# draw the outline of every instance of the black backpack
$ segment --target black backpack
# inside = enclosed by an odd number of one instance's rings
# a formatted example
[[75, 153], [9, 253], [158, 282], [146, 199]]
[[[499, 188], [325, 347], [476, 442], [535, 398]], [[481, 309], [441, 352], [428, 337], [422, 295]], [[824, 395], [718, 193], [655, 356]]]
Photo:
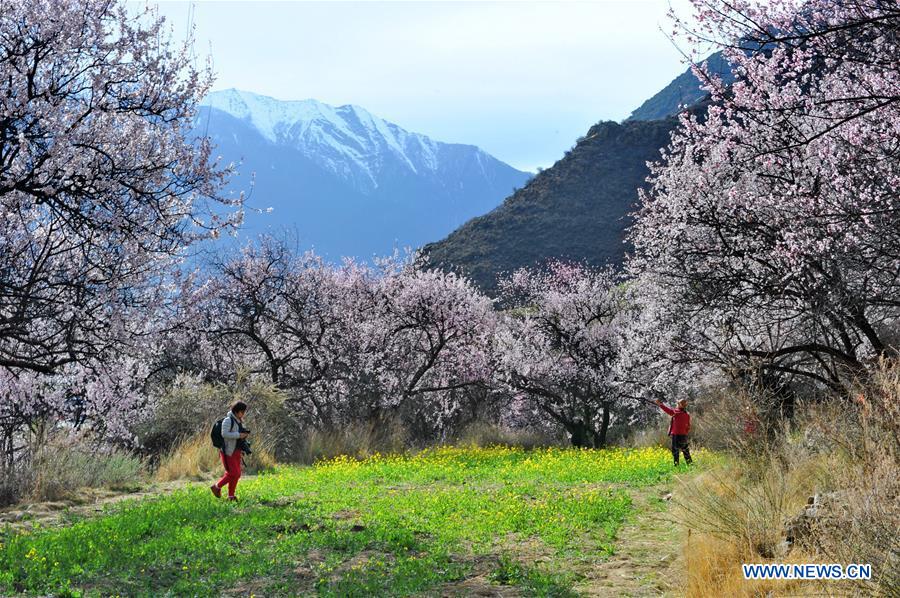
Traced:
[[213, 425], [210, 433], [212, 445], [216, 448], [220, 450], [224, 448], [224, 438], [222, 434], [222, 426], [223, 420], [217, 420]]

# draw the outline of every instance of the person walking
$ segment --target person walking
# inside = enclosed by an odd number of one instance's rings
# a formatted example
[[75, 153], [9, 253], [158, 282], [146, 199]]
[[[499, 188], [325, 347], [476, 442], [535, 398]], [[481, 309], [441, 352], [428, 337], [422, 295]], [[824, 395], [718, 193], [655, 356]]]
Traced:
[[247, 405], [241, 401], [237, 401], [223, 420], [221, 426], [221, 433], [223, 440], [223, 446], [220, 450], [220, 456], [226, 473], [214, 484], [210, 488], [212, 492], [217, 498], [221, 497], [221, 490], [224, 486], [228, 485], [228, 500], [236, 500], [236, 488], [241, 475], [241, 466], [242, 450], [239, 446], [239, 440], [246, 439], [250, 432], [243, 432], [242, 422], [247, 411]]
[[671, 448], [675, 466], [679, 466], [679, 453], [683, 452], [685, 460], [688, 465], [692, 464], [688, 441], [688, 436], [691, 426], [691, 415], [686, 411], [687, 403], [687, 399], [681, 399], [677, 401], [675, 409], [669, 408], [660, 401], [656, 399], [655, 404], [671, 417], [668, 433], [671, 438], [672, 445]]

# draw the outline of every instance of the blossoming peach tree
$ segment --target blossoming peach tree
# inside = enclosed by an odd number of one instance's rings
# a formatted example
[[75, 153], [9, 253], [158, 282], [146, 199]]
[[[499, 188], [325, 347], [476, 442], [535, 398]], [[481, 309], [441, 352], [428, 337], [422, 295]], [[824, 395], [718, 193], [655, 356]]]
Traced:
[[179, 261], [192, 244], [238, 223], [241, 198], [227, 199], [220, 190], [228, 169], [216, 166], [207, 143], [189, 135], [196, 102], [210, 88], [210, 71], [192, 66], [189, 42], [181, 47], [169, 41], [162, 20], [151, 11], [139, 12], [113, 0], [8, 0], [0, 11], [0, 399], [3, 422], [21, 422], [41, 414], [72, 414], [75, 423], [92, 419], [99, 429], [112, 430], [121, 420], [116, 411], [131, 410], [144, 367], [121, 367], [123, 360], [133, 362], [166, 320], [165, 309], [177, 293]]
[[876, 358], [896, 354], [900, 308], [900, 11], [896, 2], [816, 0], [767, 3], [695, 0], [696, 26], [676, 21], [676, 27], [697, 49], [722, 48], [737, 78], [730, 86], [700, 65], [695, 69], [711, 96], [706, 112], [685, 112], [661, 163], [655, 164], [631, 236], [635, 249], [632, 272], [643, 278], [646, 297], [654, 300], [658, 324], [671, 327], [671, 356], [727, 366], [733, 372], [757, 371], [766, 376], [801, 381], [839, 391], [853, 378], [864, 374]]
[[629, 394], [631, 388], [619, 374], [617, 364], [627, 322], [632, 316], [626, 288], [610, 269], [598, 270], [576, 264], [552, 261], [543, 268], [520, 269], [500, 283], [505, 309], [498, 326], [497, 341], [500, 377], [516, 396], [514, 407], [521, 409], [520, 401], [524, 401], [566, 430], [573, 445], [599, 447], [606, 445], [609, 426], [613, 417], [626, 418], [634, 412], [634, 402]]

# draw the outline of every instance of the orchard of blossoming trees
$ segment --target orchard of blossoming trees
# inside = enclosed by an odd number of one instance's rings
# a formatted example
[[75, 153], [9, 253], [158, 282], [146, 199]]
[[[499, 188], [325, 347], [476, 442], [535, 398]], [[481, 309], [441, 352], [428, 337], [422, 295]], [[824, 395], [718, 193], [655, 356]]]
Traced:
[[113, 0], [13, 0], [0, 13], [0, 424], [6, 468], [13, 465], [28, 436], [51, 427], [87, 430], [110, 440], [135, 443], [134, 423], [152, 411], [153, 400], [181, 373], [224, 384], [246, 375], [276, 386], [300, 425], [328, 432], [355, 422], [401, 421], [419, 443], [444, 438], [480, 418], [565, 432], [576, 446], [603, 446], [611, 427], [637, 422], [649, 412], [639, 400], [695, 392], [701, 380], [757, 382], [780, 388], [843, 391], [881, 359], [896, 355], [900, 301], [900, 13], [896, 2], [859, 0], [757, 3], [696, 0], [697, 20], [690, 30], [676, 18], [676, 30], [699, 49], [723, 48], [738, 78], [729, 86], [697, 67], [711, 94], [707, 109], [687, 112], [652, 175], [631, 233], [635, 251], [624, 274], [558, 262], [505, 276], [498, 299], [485, 298], [467, 279], [400, 258], [335, 265], [266, 237], [188, 274], [184, 259], [193, 244], [239, 225], [242, 199], [222, 197], [229, 168], [218, 165], [208, 144], [189, 135], [195, 105], [210, 86], [210, 72], [192, 66], [190, 48], [168, 43], [162, 22], [151, 13], [135, 15]]
[[415, 426], [428, 430], [441, 429], [457, 417], [461, 404], [456, 398], [468, 388], [489, 381], [494, 318], [490, 300], [476, 292], [468, 281], [452, 274], [416, 269], [396, 258], [382, 260], [373, 268], [348, 261], [340, 267], [329, 265], [313, 254], [294, 255], [284, 243], [265, 237], [239, 255], [216, 264], [210, 281], [196, 291], [195, 316], [181, 337], [200, 350], [175, 349], [175, 354], [194, 354], [193, 369], [226, 380], [243, 367], [282, 389], [297, 416], [316, 428], [328, 430], [354, 419], [369, 419], [401, 413]]

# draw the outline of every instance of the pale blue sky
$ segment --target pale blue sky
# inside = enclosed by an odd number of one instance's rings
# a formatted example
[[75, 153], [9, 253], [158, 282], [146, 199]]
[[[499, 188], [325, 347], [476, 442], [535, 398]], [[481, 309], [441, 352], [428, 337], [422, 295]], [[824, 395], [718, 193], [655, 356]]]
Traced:
[[[666, 16], [669, 0], [622, 0], [518, 2], [255, 2], [245, 1], [160, 1], [160, 10], [180, 35], [194, 22], [198, 54], [211, 53], [218, 76], [215, 89], [235, 87], [283, 99], [311, 98], [337, 105], [353, 103], [405, 128], [444, 141], [476, 144], [505, 162], [526, 170], [549, 166], [598, 120], [621, 120], [684, 69], [680, 55], [662, 31], [671, 29]], [[671, 0], [680, 14], [688, 14], [686, 0]]]

